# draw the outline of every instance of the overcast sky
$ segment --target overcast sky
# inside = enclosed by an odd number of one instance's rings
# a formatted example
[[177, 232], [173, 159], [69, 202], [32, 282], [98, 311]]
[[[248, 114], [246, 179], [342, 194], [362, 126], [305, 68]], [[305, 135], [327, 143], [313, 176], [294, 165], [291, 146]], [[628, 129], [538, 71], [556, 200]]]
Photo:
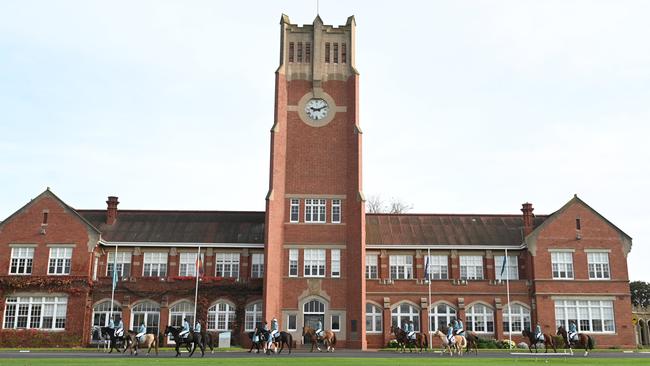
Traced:
[[[360, 72], [360, 123], [364, 131], [364, 192], [402, 199], [414, 206], [413, 212], [519, 214], [522, 202], [533, 202], [536, 214], [551, 214], [576, 194], [634, 238], [629, 262], [631, 279], [650, 281], [650, 198], [650, 126], [650, 1], [320, 1], [320, 15], [326, 24], [344, 24], [350, 14], [357, 19], [357, 68]], [[48, 187], [74, 208], [105, 208], [106, 195], [119, 195], [122, 209], [263, 210], [268, 187], [269, 133], [273, 121], [274, 73], [278, 65], [280, 15], [285, 12], [295, 24], [313, 23], [317, 1], [0, 1], [0, 221]]]

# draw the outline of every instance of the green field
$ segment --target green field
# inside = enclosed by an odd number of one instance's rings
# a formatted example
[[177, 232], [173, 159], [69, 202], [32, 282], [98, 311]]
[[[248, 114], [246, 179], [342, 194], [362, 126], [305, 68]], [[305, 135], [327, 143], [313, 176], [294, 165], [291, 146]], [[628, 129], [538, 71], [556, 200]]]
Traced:
[[488, 358], [475, 358], [469, 357], [461, 359], [429, 358], [420, 359], [398, 358], [283, 358], [254, 357], [250, 358], [216, 358], [194, 359], [165, 359], [147, 358], [143, 357], [127, 359], [121, 358], [72, 358], [50, 359], [0, 359], [0, 365], [4, 366], [23, 365], [46, 365], [50, 366], [67, 365], [119, 366], [124, 365], [167, 365], [171, 366], [184, 365], [221, 365], [236, 366], [240, 365], [289, 366], [295, 365], [322, 366], [364, 365], [393, 366], [401, 366], [438, 365], [442, 366], [453, 365], [523, 365], [648, 365], [649, 359], [618, 359], [561, 358], [549, 359], [547, 364], [543, 358], [538, 359]]

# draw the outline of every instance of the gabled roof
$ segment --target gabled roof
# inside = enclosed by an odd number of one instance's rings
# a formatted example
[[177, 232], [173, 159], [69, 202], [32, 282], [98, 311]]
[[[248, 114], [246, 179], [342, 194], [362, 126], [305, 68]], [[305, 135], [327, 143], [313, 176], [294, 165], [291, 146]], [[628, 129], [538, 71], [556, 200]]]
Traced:
[[110, 242], [144, 242], [167, 243], [229, 243], [264, 244], [264, 232], [265, 212], [227, 211], [165, 211], [143, 210], [119, 210], [116, 222], [112, 225], [106, 225], [106, 210], [78, 210], [81, 215], [101, 229], [103, 240]]
[[[366, 214], [366, 245], [371, 247], [375, 245], [448, 245], [456, 246], [460, 245], [481, 246], [521, 246], [523, 242], [523, 219], [521, 215], [449, 214]], [[535, 216], [535, 225], [541, 224], [547, 216]]]
[[22, 211], [38, 201], [43, 198], [48, 197], [52, 198], [55, 200], [70, 212], [84, 224], [89, 228], [94, 231], [98, 234], [102, 234], [101, 233], [98, 228], [91, 223], [82, 216], [75, 209], [68, 205], [61, 199], [51, 191], [49, 187], [47, 187], [46, 190], [31, 200], [26, 204], [0, 223], [0, 229], [4, 225], [9, 222]]

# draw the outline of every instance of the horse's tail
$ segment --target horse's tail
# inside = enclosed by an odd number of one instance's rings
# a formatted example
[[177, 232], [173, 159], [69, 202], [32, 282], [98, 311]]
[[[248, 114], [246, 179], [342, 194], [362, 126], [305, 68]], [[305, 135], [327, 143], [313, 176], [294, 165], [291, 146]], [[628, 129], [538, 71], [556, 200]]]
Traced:
[[594, 339], [589, 335], [587, 335], [587, 346], [589, 350], [594, 349], [595, 344], [594, 343]]
[[333, 334], [331, 344], [331, 346], [335, 346], [336, 344], [336, 336], [337, 335]]

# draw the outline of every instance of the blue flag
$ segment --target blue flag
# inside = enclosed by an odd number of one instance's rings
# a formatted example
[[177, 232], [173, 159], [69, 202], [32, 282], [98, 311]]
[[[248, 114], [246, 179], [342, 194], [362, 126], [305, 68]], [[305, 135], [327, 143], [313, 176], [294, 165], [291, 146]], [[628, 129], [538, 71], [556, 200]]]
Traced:
[[506, 268], [507, 256], [504, 256], [504, 260], [503, 261], [501, 270], [500, 274], [501, 278], [503, 278], [503, 274], [504, 274]]
[[425, 272], [425, 278], [426, 280], [430, 280], [430, 275], [431, 277], [430, 271], [430, 267], [429, 263], [430, 257], [428, 256], [426, 257]]
[[112, 287], [113, 290], [115, 290], [117, 285], [118, 280], [117, 267], [117, 257], [115, 254], [115, 258], [113, 270]]

